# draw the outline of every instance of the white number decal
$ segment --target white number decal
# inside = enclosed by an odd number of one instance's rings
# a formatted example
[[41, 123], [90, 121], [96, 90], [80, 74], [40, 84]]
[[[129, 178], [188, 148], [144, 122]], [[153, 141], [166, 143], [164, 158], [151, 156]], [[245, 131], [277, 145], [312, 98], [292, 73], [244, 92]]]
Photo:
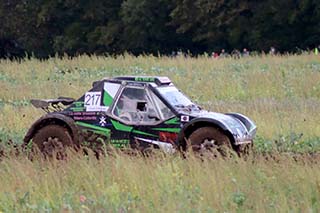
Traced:
[[92, 106], [100, 106], [101, 100], [101, 92], [87, 92], [85, 95], [85, 100], [84, 100], [86, 108], [88, 105], [89, 107]]

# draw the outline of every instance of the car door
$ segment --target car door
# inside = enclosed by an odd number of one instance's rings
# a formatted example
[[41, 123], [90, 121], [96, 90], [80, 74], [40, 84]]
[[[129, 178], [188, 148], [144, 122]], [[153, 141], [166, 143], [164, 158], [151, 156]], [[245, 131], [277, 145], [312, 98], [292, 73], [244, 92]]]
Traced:
[[140, 97], [143, 97], [136, 104], [136, 118], [137, 118], [134, 122], [133, 129], [131, 132], [131, 136], [132, 146], [138, 147], [140, 149], [144, 149], [148, 147], [155, 147], [160, 148], [168, 152], [172, 151], [175, 145], [180, 128], [180, 121], [175, 115], [153, 91], [149, 88], [145, 87]]
[[134, 129], [134, 125], [137, 125], [139, 122], [139, 118], [140, 114], [136, 111], [139, 104], [143, 103], [145, 92], [145, 88], [142, 84], [130, 85], [130, 84], [124, 86], [115, 100], [111, 112], [110, 121], [112, 125], [111, 140], [112, 144], [125, 144], [127, 145], [132, 144], [131, 133]]
[[[132, 148], [144, 149], [148, 147], [159, 147], [167, 151], [171, 151], [176, 141], [178, 133], [180, 132], [180, 121], [175, 115], [160, 99], [152, 90], [145, 85], [134, 84], [136, 85], [128, 85], [124, 87], [115, 104], [112, 111], [112, 116], [116, 119], [112, 121], [114, 127], [118, 132], [119, 135], [126, 134], [124, 135], [130, 134], [130, 144]], [[112, 133], [111, 138], [117, 137], [116, 134]]]

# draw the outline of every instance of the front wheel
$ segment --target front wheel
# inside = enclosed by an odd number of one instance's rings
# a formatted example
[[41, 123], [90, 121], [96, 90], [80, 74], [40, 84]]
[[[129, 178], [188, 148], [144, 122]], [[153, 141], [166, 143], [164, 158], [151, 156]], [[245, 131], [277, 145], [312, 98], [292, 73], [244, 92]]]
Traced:
[[61, 126], [53, 124], [44, 127], [39, 130], [38, 131], [33, 138], [33, 149], [35, 148], [39, 150], [45, 157], [55, 157], [60, 160], [66, 158], [66, 149], [67, 147], [71, 147], [73, 145], [73, 141], [71, 136], [67, 129]]
[[193, 132], [188, 139], [188, 149], [193, 151], [196, 154], [204, 155], [207, 154], [214, 155], [212, 156], [217, 157], [220, 155], [224, 157], [230, 156], [228, 155], [231, 154], [232, 148], [230, 140], [228, 136], [221, 130], [214, 127], [201, 127]]
[[250, 144], [246, 144], [238, 145], [237, 148], [237, 152], [239, 156], [245, 158], [245, 159], [253, 153], [253, 143], [248, 143]]

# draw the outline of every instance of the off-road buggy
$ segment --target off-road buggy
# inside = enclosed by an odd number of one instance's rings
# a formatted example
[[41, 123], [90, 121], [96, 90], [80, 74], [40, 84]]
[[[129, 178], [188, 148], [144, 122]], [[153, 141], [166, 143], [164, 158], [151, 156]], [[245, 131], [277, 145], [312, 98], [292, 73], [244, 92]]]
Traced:
[[198, 152], [205, 150], [218, 150], [224, 145], [239, 153], [242, 147], [252, 143], [256, 132], [256, 126], [250, 119], [240, 113], [231, 113], [223, 114], [204, 110], [194, 103], [175, 87], [168, 77], [140, 77], [124, 76], [122, 77], [106, 78], [93, 83], [92, 88], [77, 100], [61, 97], [57, 99], [37, 100], [30, 100], [35, 107], [44, 109], [48, 113], [39, 119], [31, 126], [24, 139], [24, 145], [36, 146], [42, 153], [49, 154], [55, 151], [61, 152], [67, 147], [79, 147], [85, 144], [99, 149], [103, 146], [110, 145], [120, 148], [135, 148], [141, 150], [149, 148], [159, 148], [167, 152], [192, 150]]

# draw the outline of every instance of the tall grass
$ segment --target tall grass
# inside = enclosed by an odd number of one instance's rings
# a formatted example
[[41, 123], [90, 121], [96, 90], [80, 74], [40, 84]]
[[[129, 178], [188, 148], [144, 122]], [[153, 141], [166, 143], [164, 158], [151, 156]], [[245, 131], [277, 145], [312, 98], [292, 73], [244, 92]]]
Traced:
[[98, 161], [94, 157], [72, 156], [69, 161], [60, 162], [56, 161], [46, 162], [41, 160], [32, 162], [21, 157], [5, 159], [0, 163], [0, 181], [1, 185], [0, 198], [0, 211], [7, 212], [36, 211], [86, 211], [129, 212], [133, 211], [144, 212], [280, 212], [320, 212], [320, 169], [319, 164], [296, 163], [292, 158], [278, 156], [277, 161], [267, 161], [261, 158], [256, 158], [252, 161], [245, 161], [238, 159], [226, 161], [222, 159], [199, 159], [192, 157], [185, 159], [175, 156], [165, 156], [159, 155], [149, 158], [117, 154]]

